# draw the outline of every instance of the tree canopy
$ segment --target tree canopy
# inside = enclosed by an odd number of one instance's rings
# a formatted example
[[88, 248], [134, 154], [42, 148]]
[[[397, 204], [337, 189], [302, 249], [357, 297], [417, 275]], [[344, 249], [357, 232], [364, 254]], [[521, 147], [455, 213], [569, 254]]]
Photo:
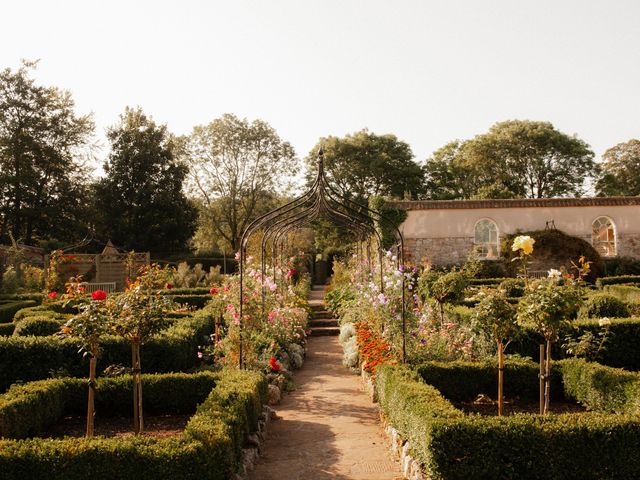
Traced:
[[620, 143], [609, 149], [603, 155], [603, 161], [600, 174], [596, 184], [597, 195], [602, 196], [614, 196], [618, 195], [627, 196], [636, 196], [640, 195], [640, 140], [636, 139], [632, 139], [627, 142]]
[[564, 196], [579, 196], [583, 194], [586, 179], [595, 173], [596, 168], [592, 151], [584, 141], [558, 131], [550, 122], [512, 120], [497, 123], [490, 128], [489, 132], [477, 136], [470, 140], [452, 142], [434, 153], [425, 166], [426, 186], [426, 197], [435, 199], [456, 198], [546, 198]]
[[158, 125], [140, 109], [127, 108], [117, 124], [108, 131], [108, 138], [111, 144], [111, 152], [104, 166], [106, 177], [98, 181], [95, 187], [95, 200], [98, 223], [97, 228], [102, 237], [112, 239], [116, 244], [126, 248], [141, 251], [150, 250], [166, 252], [185, 250], [194, 231], [197, 214], [195, 206], [183, 194], [183, 185], [188, 172], [187, 166], [175, 158], [176, 143], [165, 125]]
[[406, 196], [417, 198], [423, 187], [423, 173], [421, 167], [413, 159], [413, 154], [409, 145], [391, 134], [377, 135], [365, 129], [341, 138], [332, 136], [321, 138], [306, 158], [308, 167], [307, 176], [308, 180], [315, 179], [317, 154], [321, 146], [323, 148], [326, 173], [329, 180], [346, 194], [366, 204], [370, 196], [385, 196], [401, 200]]
[[225, 242], [232, 251], [238, 251], [242, 234], [252, 220], [269, 210], [276, 194], [284, 194], [292, 179], [298, 172], [299, 165], [293, 147], [287, 142], [282, 140], [271, 126], [262, 120], [247, 121], [230, 114], [226, 114], [206, 125], [196, 126], [186, 142], [185, 156], [191, 168], [190, 191], [201, 202], [199, 228], [208, 229]]
[[35, 62], [24, 62], [16, 72], [6, 69], [0, 72], [0, 240], [7, 241], [9, 230], [14, 237], [27, 244], [35, 244], [37, 240], [56, 238], [62, 240], [72, 241], [85, 235], [86, 231], [82, 226], [84, 220], [90, 214], [86, 186], [90, 170], [85, 162], [90, 155], [94, 126], [91, 115], [77, 116], [74, 110], [74, 102], [69, 92], [52, 87], [38, 86], [30, 76], [30, 72], [35, 68]]

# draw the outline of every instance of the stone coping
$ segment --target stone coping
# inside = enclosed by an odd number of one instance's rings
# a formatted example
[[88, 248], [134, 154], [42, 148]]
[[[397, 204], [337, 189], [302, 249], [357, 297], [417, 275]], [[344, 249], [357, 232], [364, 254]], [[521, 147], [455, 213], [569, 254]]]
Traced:
[[388, 201], [389, 206], [406, 210], [460, 209], [499, 208], [562, 207], [614, 206], [640, 206], [640, 196], [628, 196], [626, 197], [601, 197], [567, 198], [523, 199], [497, 199], [475, 200], [429, 200], [407, 201]]

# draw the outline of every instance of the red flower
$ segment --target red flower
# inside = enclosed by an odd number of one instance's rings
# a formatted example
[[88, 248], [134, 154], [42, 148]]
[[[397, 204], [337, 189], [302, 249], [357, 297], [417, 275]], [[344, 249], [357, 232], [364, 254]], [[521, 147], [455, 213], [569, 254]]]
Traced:
[[218, 291], [219, 290], [215, 287], [212, 287], [210, 290], [210, 294], [213, 295], [217, 295]]
[[281, 368], [281, 365], [280, 365], [275, 357], [271, 357], [269, 363], [272, 372], [279, 372]]
[[297, 271], [294, 267], [287, 272], [286, 277], [288, 279], [290, 279], [297, 274]]
[[53, 299], [55, 299], [57, 296], [57, 292], [53, 291], [48, 293], [48, 298]]
[[107, 296], [107, 294], [105, 291], [101, 290], [97, 290], [93, 292], [92, 293], [92, 299], [95, 300], [101, 301], [106, 300]]
[[79, 287], [78, 290], [79, 293], [83, 293], [85, 292], [85, 288], [83, 287]]
[[165, 288], [169, 290], [173, 288], [173, 285], [171, 283], [167, 283], [165, 286]]

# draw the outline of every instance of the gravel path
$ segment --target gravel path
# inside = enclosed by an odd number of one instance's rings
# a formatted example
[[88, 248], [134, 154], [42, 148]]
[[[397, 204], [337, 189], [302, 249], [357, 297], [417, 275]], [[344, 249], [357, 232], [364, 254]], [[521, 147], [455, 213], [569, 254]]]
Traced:
[[[324, 480], [328, 479], [355, 480], [391, 480], [402, 479], [399, 464], [393, 460], [382, 432], [377, 408], [363, 391], [360, 379], [342, 365], [342, 349], [336, 337], [311, 337], [308, 343], [307, 359], [303, 367], [295, 373], [296, 391], [286, 395], [276, 410], [281, 419], [271, 423], [264, 452], [250, 476], [250, 480]], [[321, 301], [322, 290], [313, 290], [311, 299], [316, 302]]]

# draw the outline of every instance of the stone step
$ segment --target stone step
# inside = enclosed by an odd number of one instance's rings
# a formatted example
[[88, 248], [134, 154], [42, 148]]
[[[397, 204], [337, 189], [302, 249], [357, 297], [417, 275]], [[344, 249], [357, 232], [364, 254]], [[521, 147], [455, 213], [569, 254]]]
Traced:
[[317, 318], [309, 321], [309, 325], [311, 328], [320, 327], [337, 327], [339, 322], [335, 319], [330, 318], [324, 319], [317, 319]]
[[321, 310], [317, 311], [314, 311], [312, 317], [315, 318], [333, 318], [333, 314], [330, 312], [326, 310]]
[[338, 327], [313, 327], [315, 328], [311, 328], [311, 336], [338, 336], [340, 332], [340, 331]]
[[324, 303], [312, 303], [314, 304], [310, 304], [311, 308], [314, 312], [317, 311], [326, 311], [326, 305], [325, 307]]

